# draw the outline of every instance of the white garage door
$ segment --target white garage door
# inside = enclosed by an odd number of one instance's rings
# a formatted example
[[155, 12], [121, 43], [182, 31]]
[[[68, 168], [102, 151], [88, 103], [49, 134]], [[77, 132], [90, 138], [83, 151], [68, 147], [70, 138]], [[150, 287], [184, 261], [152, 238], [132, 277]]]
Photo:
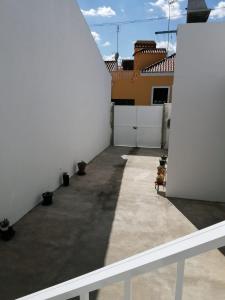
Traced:
[[114, 145], [119, 146], [139, 147], [152, 148], [161, 148], [162, 130], [162, 126], [163, 106], [114, 106]]

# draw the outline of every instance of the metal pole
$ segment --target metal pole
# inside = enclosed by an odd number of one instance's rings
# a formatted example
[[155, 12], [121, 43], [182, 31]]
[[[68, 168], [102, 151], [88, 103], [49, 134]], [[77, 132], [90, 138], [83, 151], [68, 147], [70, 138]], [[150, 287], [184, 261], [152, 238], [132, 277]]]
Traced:
[[117, 51], [115, 57], [117, 65], [117, 69], [118, 71], [118, 66], [119, 52], [119, 37], [120, 27], [121, 26], [117, 25], [116, 34], [117, 32], [117, 44], [116, 48], [117, 46]]
[[119, 51], [119, 37], [120, 27], [121, 26], [117, 25], [117, 54]]
[[168, 6], [169, 10], [168, 15], [168, 38], [167, 49], [167, 53], [169, 50], [169, 38], [170, 24], [171, 11], [170, 10], [171, 1], [169, 0], [168, 1]]

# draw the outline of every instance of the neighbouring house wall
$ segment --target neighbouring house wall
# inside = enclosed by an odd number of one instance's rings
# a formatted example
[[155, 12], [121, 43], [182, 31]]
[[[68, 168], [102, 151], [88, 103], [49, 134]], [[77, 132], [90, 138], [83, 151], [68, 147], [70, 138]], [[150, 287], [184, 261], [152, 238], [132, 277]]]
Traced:
[[7, 217], [11, 222], [15, 222], [36, 205], [41, 199], [41, 194], [47, 190], [54, 190], [60, 183], [59, 178], [64, 170], [74, 174], [74, 164], [81, 160], [89, 161], [108, 146], [110, 141], [110, 120], [111, 78], [77, 4], [72, 0], [0, 0], [0, 139], [1, 143], [0, 160], [0, 218]]
[[152, 89], [153, 87], [168, 86], [170, 87], [170, 99], [171, 101], [171, 96], [173, 81], [173, 76], [140, 76], [140, 72], [130, 71], [114, 71], [112, 75], [112, 99], [135, 99], [135, 105], [151, 105]]
[[168, 167], [167, 196], [204, 200], [217, 201], [225, 202], [224, 190], [225, 182], [224, 170], [225, 166], [225, 68], [225, 39], [223, 38], [225, 33], [225, 23], [219, 24], [189, 24], [181, 26], [178, 31], [178, 41], [175, 74], [175, 80], [173, 92], [173, 101]]

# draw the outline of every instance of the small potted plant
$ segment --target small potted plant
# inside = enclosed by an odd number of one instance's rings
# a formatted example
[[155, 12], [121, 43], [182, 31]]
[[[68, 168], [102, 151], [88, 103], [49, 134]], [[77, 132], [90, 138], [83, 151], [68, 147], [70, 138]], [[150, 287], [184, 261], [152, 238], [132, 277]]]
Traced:
[[167, 155], [162, 155], [161, 158], [161, 160], [167, 161], [167, 157], [168, 159]]
[[64, 172], [63, 175], [63, 185], [65, 186], [69, 186], [70, 184], [70, 177], [68, 173], [66, 172]]
[[14, 236], [15, 232], [12, 226], [10, 226], [10, 223], [8, 219], [4, 219], [4, 220], [0, 222], [0, 231], [2, 240], [7, 241], [9, 241]]
[[43, 202], [42, 200], [42, 205], [44, 206], [48, 206], [52, 204], [53, 196], [53, 192], [46, 192], [42, 194]]
[[64, 172], [63, 175], [63, 186], [69, 186], [70, 177], [69, 176], [67, 172]]
[[85, 168], [86, 170], [87, 163], [83, 161], [82, 161], [78, 163], [78, 170], [77, 175], [81, 176], [86, 175]]

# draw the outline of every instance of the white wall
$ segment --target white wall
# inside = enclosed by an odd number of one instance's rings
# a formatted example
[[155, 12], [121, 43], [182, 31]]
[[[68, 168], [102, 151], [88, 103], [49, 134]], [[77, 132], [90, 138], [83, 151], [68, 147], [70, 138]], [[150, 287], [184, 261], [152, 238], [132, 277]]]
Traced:
[[224, 189], [225, 185], [225, 177], [224, 173], [225, 165], [225, 38], [225, 23], [219, 24], [188, 24], [180, 27], [178, 33], [178, 41], [174, 87], [173, 92], [173, 102], [171, 128], [169, 151], [168, 172], [167, 195], [169, 196], [203, 200], [220, 201], [225, 201]]
[[111, 78], [77, 4], [72, 0], [0, 0], [0, 7], [0, 171], [0, 218], [7, 217], [14, 223], [39, 202], [41, 193], [47, 190], [54, 190], [59, 184], [60, 174], [64, 171], [74, 172], [74, 163], [80, 160], [89, 161], [109, 145], [110, 137], [110, 114]]

